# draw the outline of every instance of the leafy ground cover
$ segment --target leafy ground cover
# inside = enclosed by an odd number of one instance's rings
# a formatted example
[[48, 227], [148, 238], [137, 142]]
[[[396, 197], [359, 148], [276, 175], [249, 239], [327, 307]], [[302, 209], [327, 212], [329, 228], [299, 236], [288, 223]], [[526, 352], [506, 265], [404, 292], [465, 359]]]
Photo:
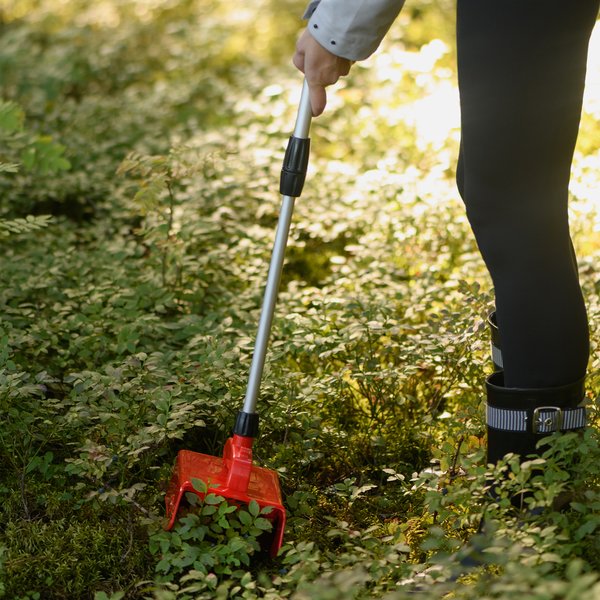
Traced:
[[[0, 523], [0, 597], [20, 599], [351, 598], [487, 598], [592, 599], [600, 595], [600, 453], [598, 431], [600, 288], [600, 219], [597, 212], [599, 152], [595, 128], [600, 109], [591, 84], [573, 171], [572, 223], [591, 322], [593, 347], [587, 384], [592, 425], [583, 438], [567, 435], [552, 438], [542, 459], [519, 466], [514, 461], [497, 467], [511, 472], [494, 503], [484, 493], [490, 474], [484, 462], [483, 381], [490, 368], [485, 320], [494, 298], [452, 181], [458, 136], [451, 2], [419, 0], [407, 7], [379, 55], [360, 65], [331, 98], [329, 114], [315, 121], [309, 182], [297, 207], [260, 403], [262, 431], [256, 447], [256, 462], [279, 472], [289, 518], [284, 546], [276, 560], [266, 559], [260, 545], [271, 525], [255, 504], [237, 511], [211, 493], [182, 519], [173, 532], [163, 532], [163, 497], [175, 455], [181, 447], [220, 455], [243, 396], [278, 207], [277, 182], [286, 139], [293, 122], [300, 80], [289, 64], [303, 6], [297, 0], [256, 2], [246, 9], [215, 0], [26, 1], [0, 3], [0, 249]], [[544, 511], [516, 512], [507, 499], [517, 487], [533, 490], [530, 503]], [[566, 488], [574, 493], [567, 511], [553, 511], [552, 503]], [[598, 65], [590, 65], [590, 81], [598, 81]]]

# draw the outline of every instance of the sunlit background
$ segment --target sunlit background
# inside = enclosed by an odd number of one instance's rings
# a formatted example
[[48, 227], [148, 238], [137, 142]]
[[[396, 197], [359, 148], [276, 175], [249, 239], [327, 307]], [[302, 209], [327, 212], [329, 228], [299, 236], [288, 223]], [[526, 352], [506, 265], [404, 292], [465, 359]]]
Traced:
[[[214, 0], [100, 0], [23, 0], [17, 3], [0, 0], [1, 15], [6, 23], [22, 18], [55, 40], [34, 44], [30, 57], [9, 53], [23, 41], [6, 39], [0, 86], [7, 98], [20, 99], [30, 119], [56, 123], [66, 119], [56, 102], [66, 88], [72, 113], [70, 126], [60, 125], [60, 140], [69, 151], [69, 136], [93, 126], [100, 136], [112, 138], [119, 151], [163, 152], [182, 143], [207, 153], [207, 148], [224, 146], [238, 154], [242, 162], [269, 173], [270, 182], [257, 180], [239, 172], [234, 181], [249, 194], [262, 185], [275, 189], [280, 157], [292, 125], [301, 86], [301, 75], [290, 65], [295, 42], [301, 30], [304, 2], [265, 0], [242, 6]], [[410, 204], [416, 217], [445, 205], [461, 206], [454, 180], [460, 133], [460, 118], [455, 61], [454, 8], [453, 0], [424, 0], [405, 7], [378, 51], [370, 59], [356, 64], [349, 76], [330, 89], [327, 113], [312, 123], [313, 145], [306, 196], [327, 196], [332, 210], [364, 217], [397, 229], [396, 236], [405, 237], [412, 228], [395, 214], [394, 208], [375, 211], [382, 198]], [[570, 211], [575, 244], [581, 257], [591, 255], [600, 249], [599, 185], [600, 157], [598, 123], [600, 116], [600, 26], [596, 26], [591, 40], [582, 123], [572, 171]], [[334, 217], [326, 224], [316, 221], [305, 203], [298, 206], [295, 232], [331, 236], [336, 227]], [[178, 229], [186, 218], [184, 205], [174, 208], [173, 226]], [[109, 129], [114, 113], [127, 118], [116, 136]], [[458, 225], [468, 227], [462, 208], [456, 208], [452, 218]], [[343, 185], [333, 194], [327, 188], [335, 180]], [[129, 128], [135, 135], [118, 142]], [[342, 256], [333, 255], [333, 265], [344, 261]], [[112, 90], [103, 90], [103, 81], [111, 82]]]
[[[460, 122], [455, 67], [453, 28], [453, 3], [446, 0], [430, 0], [422, 3], [413, 15], [409, 4], [404, 10], [378, 52], [368, 60], [356, 65], [349, 81], [341, 82], [330, 94], [328, 115], [320, 119], [329, 125], [332, 121], [349, 119], [348, 112], [340, 114], [340, 109], [349, 102], [353, 108], [352, 120], [359, 123], [358, 132], [361, 137], [378, 132], [382, 138], [381, 123], [387, 127], [386, 139], [380, 139], [380, 157], [376, 160], [387, 178], [394, 177], [390, 156], [401, 151], [403, 140], [388, 135], [403, 128], [414, 129], [414, 144], [419, 151], [435, 153], [438, 167], [451, 168], [455, 158]], [[195, 47], [186, 46], [184, 38], [177, 39], [178, 22], [172, 23], [162, 39], [156, 39], [158, 61], [162, 59], [167, 71], [182, 68], [175, 62], [205, 46], [201, 39], [213, 30], [218, 33], [210, 39], [211, 53], [225, 61], [245, 63], [242, 75], [248, 73], [248, 63], [255, 61], [261, 73], [270, 66], [273, 76], [280, 80], [266, 85], [260, 96], [240, 98], [236, 109], [260, 112], [265, 109], [264, 98], [282, 100], [267, 104], [271, 116], [289, 115], [288, 106], [298, 100], [298, 87], [290, 60], [295, 40], [301, 29], [304, 3], [298, 0], [279, 2], [264, 0], [247, 5], [205, 0], [178, 2], [174, 0], [97, 0], [19, 0], [0, 0], [0, 15], [7, 21], [23, 18], [37, 22], [58, 32], [70, 23], [83, 29], [105, 30], [109, 40], [111, 29], [118, 39], [133, 20], [142, 23], [179, 11], [189, 27], [194, 28], [193, 20], [197, 19]], [[600, 136], [595, 126], [600, 118], [600, 27], [596, 26], [591, 40], [584, 103], [583, 140], [578, 147], [574, 164], [574, 180], [570, 188], [576, 200], [575, 208], [595, 219], [595, 227], [600, 226], [594, 213], [600, 195], [594, 173], [599, 168], [598, 140]], [[334, 160], [329, 167], [344, 172], [344, 165], [336, 163], [337, 156], [329, 156]], [[155, 76], [149, 71], [146, 75], [150, 81]], [[422, 15], [424, 5], [429, 13]]]

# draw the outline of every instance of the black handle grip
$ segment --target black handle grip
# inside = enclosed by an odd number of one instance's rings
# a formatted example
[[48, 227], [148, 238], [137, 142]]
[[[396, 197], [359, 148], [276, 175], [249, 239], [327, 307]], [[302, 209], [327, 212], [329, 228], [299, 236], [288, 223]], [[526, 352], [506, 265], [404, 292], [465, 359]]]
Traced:
[[234, 434], [242, 436], [255, 438], [258, 434], [259, 426], [259, 417], [257, 413], [248, 413], [240, 411], [237, 416], [236, 422], [233, 431]]
[[289, 140], [286, 150], [280, 180], [280, 194], [296, 198], [300, 196], [302, 191], [306, 175], [309, 157], [310, 145], [310, 138], [299, 138], [292, 136]]

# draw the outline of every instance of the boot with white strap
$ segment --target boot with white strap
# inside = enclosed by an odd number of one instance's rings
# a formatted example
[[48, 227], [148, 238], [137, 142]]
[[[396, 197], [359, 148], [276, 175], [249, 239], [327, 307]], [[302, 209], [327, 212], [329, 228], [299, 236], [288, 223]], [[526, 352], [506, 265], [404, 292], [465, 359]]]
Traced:
[[558, 431], [573, 431], [584, 430], [586, 423], [586, 410], [583, 404], [585, 394], [584, 379], [559, 387], [533, 389], [525, 388], [504, 388], [503, 365], [499, 331], [494, 311], [487, 317], [491, 335], [491, 356], [496, 372], [487, 379], [486, 384], [487, 397], [486, 410], [486, 417], [488, 436], [488, 463], [495, 463], [507, 453], [512, 452], [524, 458], [528, 455], [536, 454], [536, 444], [543, 437]]
[[584, 404], [584, 378], [571, 384], [557, 387], [532, 389], [528, 388], [506, 388], [503, 384], [503, 372], [497, 371], [486, 380], [487, 396], [486, 415], [488, 438], [488, 463], [495, 463], [510, 451], [523, 457], [537, 453], [536, 444], [542, 438], [558, 431], [576, 431], [584, 429], [586, 424], [586, 410]]

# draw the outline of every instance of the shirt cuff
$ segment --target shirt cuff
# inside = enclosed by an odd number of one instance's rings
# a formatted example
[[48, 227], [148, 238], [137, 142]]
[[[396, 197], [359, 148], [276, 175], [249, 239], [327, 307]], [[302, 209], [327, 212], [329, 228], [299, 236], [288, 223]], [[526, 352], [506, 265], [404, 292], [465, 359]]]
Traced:
[[325, 48], [335, 55], [354, 61], [365, 60], [376, 50], [403, 6], [405, 0], [323, 0], [312, 0], [304, 13], [304, 18], [309, 18], [307, 28], [311, 35]]

